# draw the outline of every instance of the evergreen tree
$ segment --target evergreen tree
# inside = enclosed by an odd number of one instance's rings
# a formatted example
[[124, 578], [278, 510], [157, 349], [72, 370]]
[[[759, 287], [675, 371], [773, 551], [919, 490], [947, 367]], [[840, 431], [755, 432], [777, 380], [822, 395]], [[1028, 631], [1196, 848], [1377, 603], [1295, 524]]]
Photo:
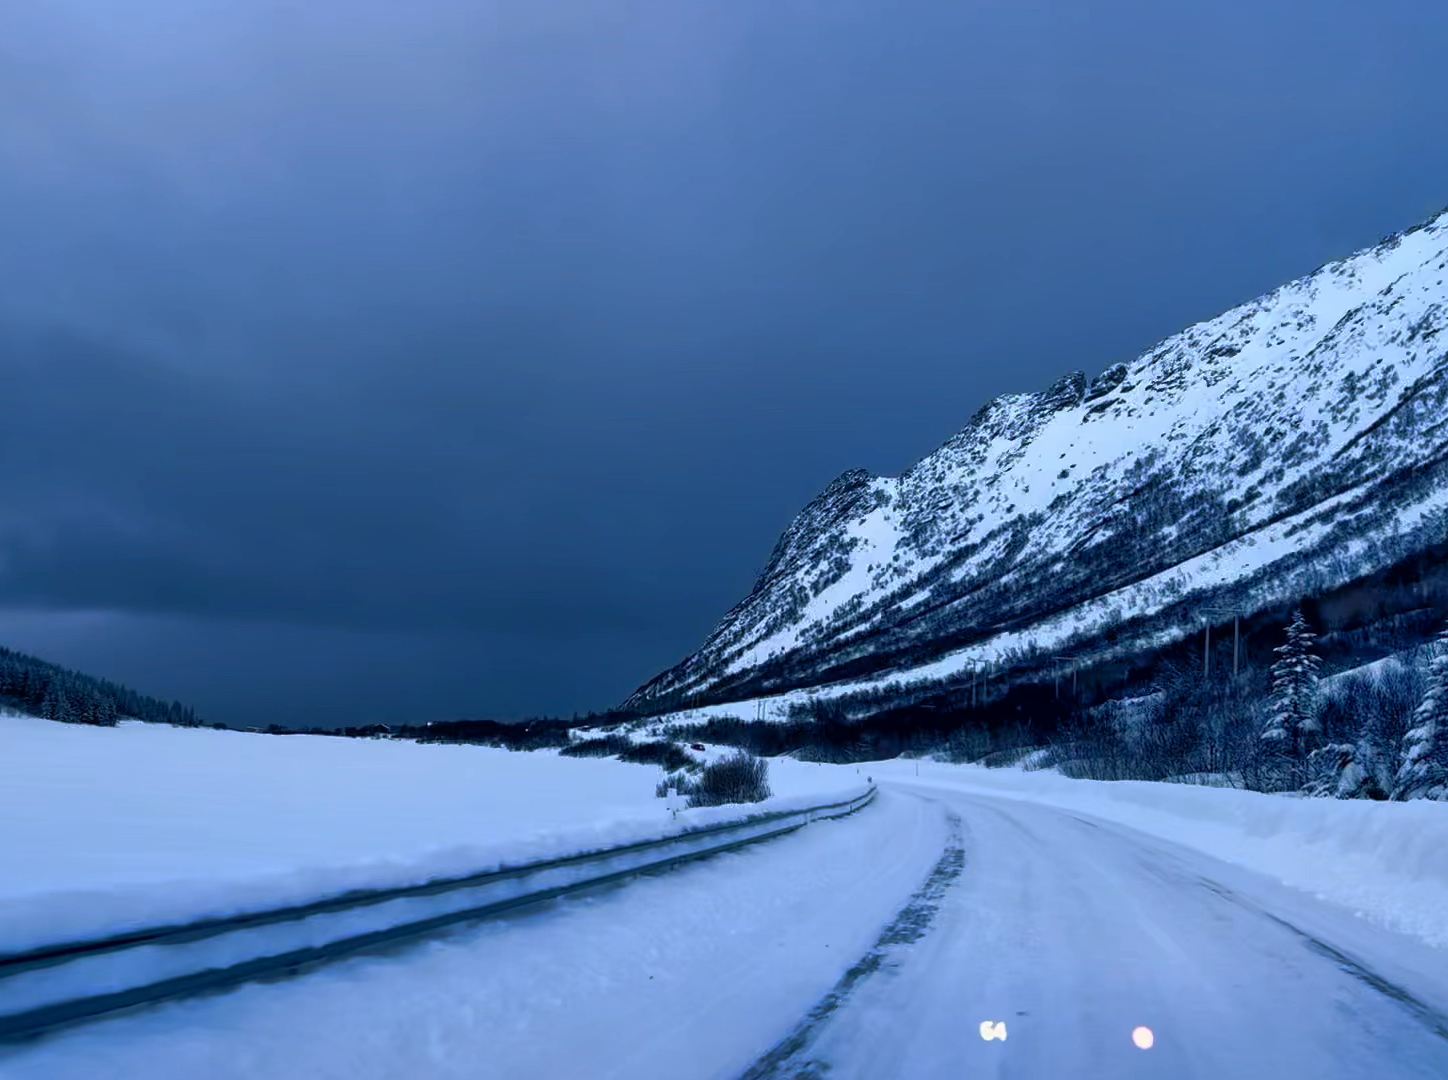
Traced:
[[1271, 668], [1272, 683], [1268, 720], [1261, 733], [1268, 781], [1275, 788], [1298, 788], [1304, 783], [1306, 759], [1319, 740], [1320, 726], [1318, 711], [1318, 672], [1321, 661], [1312, 651], [1314, 638], [1299, 607], [1286, 631], [1287, 641], [1273, 651], [1280, 657]]
[[118, 717], [114, 702], [110, 697], [94, 698], [94, 709], [90, 722], [100, 726], [115, 726], [118, 721]]
[[63, 722], [69, 722], [72, 718], [70, 712], [69, 703], [60, 679], [56, 677], [49, 680], [45, 688], [40, 704], [40, 714], [42, 718]]
[[1396, 800], [1423, 798], [1448, 800], [1448, 627], [1439, 634], [1436, 651], [1429, 665], [1426, 694], [1414, 715], [1413, 725], [1403, 738], [1403, 753], [1392, 796]]
[[122, 717], [152, 722], [168, 722], [195, 726], [199, 721], [193, 711], [180, 703], [168, 703], [145, 696], [106, 680], [96, 679], [22, 653], [0, 646], [0, 710], [13, 708], [40, 717], [67, 722], [113, 726]]

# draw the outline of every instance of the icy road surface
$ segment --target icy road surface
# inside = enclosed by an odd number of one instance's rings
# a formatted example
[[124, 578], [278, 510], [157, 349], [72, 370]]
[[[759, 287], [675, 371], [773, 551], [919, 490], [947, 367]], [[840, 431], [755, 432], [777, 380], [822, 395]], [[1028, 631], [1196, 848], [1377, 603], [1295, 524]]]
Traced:
[[[593, 1078], [1007, 1078], [1436, 1078], [1448, 1077], [1448, 952], [1380, 928], [1253, 872], [1077, 812], [896, 778], [872, 808], [848, 820], [818, 824], [778, 841], [385, 955], [348, 961], [307, 976], [122, 1016], [0, 1054], [0, 1077], [10, 1080], [84, 1078]], [[1130, 1033], [1140, 1025], [1155, 1033], [1152, 1049], [1137, 1050]], [[981, 1039], [984, 1021], [1004, 1024], [1006, 1039]]]
[[[918, 793], [960, 823], [962, 865], [949, 888], [922, 891], [922, 915], [886, 932], [864, 965], [875, 973], [843, 982], [839, 1000], [827, 999], [749, 1073], [751, 1078], [1112, 1078], [1440, 1078], [1448, 1076], [1448, 953], [1388, 932], [1261, 876], [1127, 828], [1053, 808], [920, 786]], [[1140, 1026], [1152, 1031], [1151, 1049], [1137, 1049], [1131, 1035]], [[983, 1039], [980, 1024], [1004, 1024], [1006, 1039]], [[908, 781], [895, 781], [895, 794], [911, 790]]]

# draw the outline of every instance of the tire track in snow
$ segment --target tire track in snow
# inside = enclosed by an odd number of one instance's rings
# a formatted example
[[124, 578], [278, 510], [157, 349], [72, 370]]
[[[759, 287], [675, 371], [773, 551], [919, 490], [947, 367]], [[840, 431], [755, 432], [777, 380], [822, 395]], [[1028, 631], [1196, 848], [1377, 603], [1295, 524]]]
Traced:
[[[1448, 1014], [1424, 1002], [1407, 990], [1383, 976], [1352, 956], [1223, 884], [1206, 877], [1181, 864], [1176, 857], [1158, 848], [1140, 850], [1135, 857], [1135, 865], [1171, 886], [1200, 886], [1221, 899], [1283, 928], [1300, 941], [1305, 948], [1330, 962], [1341, 971], [1394, 1002], [1426, 1029], [1439, 1038], [1448, 1041]], [[1074, 815], [1068, 815], [1083, 824], [1099, 827], [1092, 822]]]
[[1396, 1003], [1428, 1030], [1441, 1039], [1448, 1040], [1448, 1016], [1421, 1001], [1408, 991], [1380, 975], [1340, 950], [1212, 880], [1203, 877], [1198, 880], [1202, 886], [1225, 900], [1247, 909], [1279, 925], [1298, 937], [1309, 950], [1329, 960], [1342, 971]]
[[944, 851], [924, 881], [885, 928], [871, 948], [856, 961], [789, 1034], [742, 1073], [739, 1080], [815, 1080], [827, 1074], [829, 1066], [810, 1057], [808, 1053], [824, 1025], [865, 981], [881, 970], [897, 967], [901, 961], [900, 953], [923, 938], [930, 930], [946, 891], [958, 880], [965, 866], [964, 827], [959, 815], [951, 811], [947, 816], [949, 830]]

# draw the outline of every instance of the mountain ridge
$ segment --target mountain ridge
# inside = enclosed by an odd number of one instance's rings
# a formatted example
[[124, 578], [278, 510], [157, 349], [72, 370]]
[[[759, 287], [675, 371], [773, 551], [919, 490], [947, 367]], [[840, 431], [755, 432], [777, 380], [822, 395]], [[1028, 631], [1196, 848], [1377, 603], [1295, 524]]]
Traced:
[[[849, 469], [829, 484], [785, 529], [750, 592], [725, 615], [698, 651], [640, 687], [623, 706], [637, 712], [663, 712], [684, 700], [725, 701], [821, 689], [865, 677], [898, 682], [959, 678], [967, 668], [1064, 647], [1098, 652], [1105, 632], [1171, 607], [1171, 595], [1143, 602], [1152, 579], [1234, 546], [1282, 545], [1283, 557], [1177, 585], [1176, 592], [1259, 610], [1274, 590], [1246, 587], [1266, 570], [1293, 571], [1306, 555], [1348, 563], [1327, 575], [1365, 574], [1441, 535], [1448, 441], [1448, 334], [1441, 337], [1448, 298], [1448, 210], [1157, 343], [1133, 361], [1113, 364], [1092, 378], [1073, 370], [1039, 392], [1004, 394], [985, 404], [935, 451], [895, 478]], [[1046, 633], [1053, 616], [1114, 597], [1123, 610], [1085, 633]], [[952, 671], [907, 673], [970, 646]]]

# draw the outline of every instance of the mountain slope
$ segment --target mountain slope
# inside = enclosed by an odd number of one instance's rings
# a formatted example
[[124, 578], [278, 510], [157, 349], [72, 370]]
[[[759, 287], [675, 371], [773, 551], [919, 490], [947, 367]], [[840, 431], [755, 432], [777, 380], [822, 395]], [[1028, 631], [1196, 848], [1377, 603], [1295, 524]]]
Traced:
[[1447, 213], [1164, 341], [1131, 363], [1113, 366], [1092, 380], [1074, 371], [1043, 392], [1003, 396], [988, 404], [948, 443], [897, 478], [848, 471], [831, 484], [785, 531], [750, 595], [728, 613], [696, 654], [642, 686], [624, 707], [658, 713], [680, 703], [739, 700], [830, 684], [835, 691], [958, 679], [975, 665], [1037, 665], [1064, 651], [1082, 659], [1173, 640], [1202, 627], [1207, 604], [1253, 610], [1364, 576], [1448, 536], [1448, 220]]

